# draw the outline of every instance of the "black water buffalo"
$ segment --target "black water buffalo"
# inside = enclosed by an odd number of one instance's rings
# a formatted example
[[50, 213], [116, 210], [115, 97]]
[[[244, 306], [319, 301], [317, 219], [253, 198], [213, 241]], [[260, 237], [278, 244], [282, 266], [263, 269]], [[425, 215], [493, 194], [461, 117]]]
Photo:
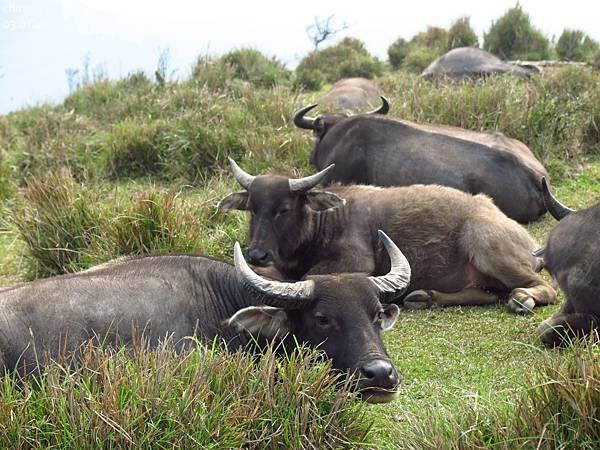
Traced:
[[543, 184], [548, 210], [559, 222], [549, 235], [544, 254], [545, 266], [565, 293], [566, 301], [556, 315], [544, 321], [537, 330], [542, 340], [548, 346], [561, 345], [574, 336], [583, 336], [595, 330], [600, 323], [600, 203], [581, 211], [576, 212], [566, 207], [551, 195], [546, 183]]
[[435, 60], [422, 72], [421, 76], [426, 79], [441, 77], [456, 79], [476, 78], [507, 73], [522, 78], [527, 78], [537, 71], [527, 69], [506, 63], [496, 56], [486, 51], [476, 47], [460, 47], [449, 51]]
[[384, 229], [401, 248], [411, 265], [412, 277], [405, 302], [433, 302], [443, 305], [485, 304], [497, 301], [497, 297], [485, 290], [505, 291], [509, 294], [508, 305], [516, 313], [528, 312], [535, 305], [545, 305], [554, 301], [556, 293], [534, 270], [536, 259], [531, 255], [536, 245], [523, 227], [507, 217], [484, 195], [473, 196], [451, 188], [429, 185], [389, 188], [366, 186], [332, 186], [326, 191], [313, 189], [333, 167], [303, 179], [292, 179], [277, 175], [252, 176], [246, 173], [230, 159], [235, 178], [246, 190], [228, 195], [218, 204], [221, 209], [247, 210], [251, 213], [249, 257], [257, 264], [272, 263], [284, 279], [301, 279], [314, 273], [363, 272], [375, 275], [386, 272], [388, 264], [376, 239], [376, 229]]
[[6, 369], [27, 373], [37, 368], [37, 362], [46, 352], [53, 358], [76, 349], [86, 340], [95, 337], [102, 341], [128, 344], [141, 329], [151, 347], [170, 336], [181, 345], [192, 342], [187, 337], [195, 335], [209, 342], [218, 337], [234, 348], [245, 345], [253, 334], [264, 343], [276, 339], [297, 340], [323, 349], [337, 369], [360, 373], [359, 387], [370, 401], [389, 401], [396, 395], [398, 376], [382, 344], [379, 331], [391, 329], [397, 319], [398, 306], [386, 303], [390, 297], [406, 288], [410, 278], [410, 268], [406, 259], [390, 239], [381, 232], [381, 239], [391, 259], [391, 271], [382, 277], [353, 274], [311, 277], [306, 281], [291, 283], [274, 281], [259, 276], [248, 267], [237, 244], [234, 250], [235, 268], [228, 263], [206, 257], [189, 255], [165, 255], [119, 260], [81, 273], [41, 280], [0, 290], [0, 372]]
[[382, 93], [381, 89], [374, 81], [359, 77], [355, 78], [347, 78], [339, 80], [333, 84], [329, 91], [319, 100], [319, 104], [323, 107], [332, 111], [344, 113], [348, 115], [363, 113], [379, 106]]
[[[452, 187], [472, 194], [484, 193], [490, 196], [501, 210], [511, 218], [523, 223], [535, 220], [546, 211], [541, 194], [540, 178], [548, 176], [547, 171], [524, 144], [499, 133], [481, 133], [448, 126], [418, 124], [378, 114], [348, 116], [342, 115], [326, 115], [315, 118], [307, 117], [306, 113], [318, 105], [314, 104], [300, 109], [294, 115], [294, 122], [297, 127], [315, 131], [316, 142], [309, 160], [319, 171], [335, 163], [335, 168], [329, 172], [322, 182], [327, 185], [337, 182], [345, 184], [371, 184], [381, 186], [406, 186], [414, 184], [437, 184]], [[390, 109], [387, 100], [382, 97], [384, 110]]]

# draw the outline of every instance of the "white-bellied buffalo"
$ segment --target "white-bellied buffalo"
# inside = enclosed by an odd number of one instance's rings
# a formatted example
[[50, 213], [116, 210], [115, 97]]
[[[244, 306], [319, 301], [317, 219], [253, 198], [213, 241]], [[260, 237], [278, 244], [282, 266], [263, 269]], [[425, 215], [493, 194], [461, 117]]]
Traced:
[[501, 74], [508, 74], [523, 78], [527, 78], [538, 71], [532, 69], [530, 70], [521, 67], [506, 63], [496, 56], [486, 51], [476, 47], [459, 47], [451, 50], [436, 59], [422, 72], [421, 76], [426, 79], [441, 78], [449, 78], [457, 80], [472, 78], [478, 78]]
[[548, 210], [559, 222], [549, 235], [544, 253], [545, 266], [565, 293], [566, 301], [556, 315], [544, 321], [537, 330], [543, 342], [548, 346], [561, 345], [575, 336], [582, 337], [596, 329], [600, 323], [600, 203], [581, 211], [576, 212], [566, 207], [551, 195], [546, 183], [544, 181], [544, 189]]
[[[322, 180], [325, 185], [337, 182], [344, 184], [370, 184], [380, 186], [406, 186], [416, 184], [437, 184], [455, 188], [472, 194], [483, 193], [491, 197], [499, 208], [511, 218], [523, 223], [527, 223], [536, 219], [546, 211], [541, 194], [540, 178], [548, 176], [547, 171], [525, 144], [498, 133], [481, 133], [448, 126], [418, 124], [379, 114], [362, 114], [349, 117], [340, 114], [319, 116], [315, 118], [307, 117], [306, 113], [318, 105], [314, 104], [297, 110], [294, 116], [294, 122], [297, 127], [314, 131], [316, 142], [309, 161], [320, 171], [334, 163], [336, 167]], [[380, 109], [387, 111], [389, 107], [387, 100], [382, 97], [383, 105]]]
[[249, 257], [256, 264], [272, 263], [284, 279], [300, 279], [317, 273], [365, 272], [374, 275], [385, 273], [388, 264], [377, 241], [376, 230], [383, 229], [401, 248], [411, 265], [412, 277], [405, 302], [432, 302], [442, 305], [488, 304], [499, 300], [486, 290], [507, 292], [510, 310], [519, 313], [528, 312], [535, 305], [545, 305], [554, 302], [556, 292], [533, 270], [537, 263], [532, 251], [537, 247], [524, 228], [506, 216], [484, 195], [471, 195], [448, 187], [429, 185], [389, 188], [366, 186], [332, 186], [326, 191], [313, 189], [332, 167], [306, 178], [292, 179], [278, 175], [253, 176], [246, 173], [230, 159], [235, 178], [246, 190], [226, 196], [219, 204], [220, 209], [248, 210], [251, 214]]
[[344, 113], [348, 115], [363, 113], [374, 108], [378, 107], [382, 93], [381, 89], [374, 81], [358, 77], [356, 78], [346, 78], [339, 80], [333, 84], [329, 91], [318, 101], [321, 106], [336, 112]]
[[389, 299], [406, 288], [410, 278], [410, 268], [406, 259], [390, 239], [381, 232], [381, 239], [391, 259], [391, 269], [386, 275], [375, 277], [362, 274], [344, 274], [312, 277], [304, 281], [293, 283], [275, 281], [259, 276], [248, 267], [237, 244], [234, 250], [235, 267], [225, 262], [201, 256], [187, 255], [162, 255], [120, 260], [80, 273], [35, 281], [0, 290], [0, 373], [5, 369], [27, 373], [38, 369], [38, 363], [45, 353], [53, 358], [76, 349], [88, 339], [97, 338], [102, 342], [129, 344], [136, 333], [142, 332], [151, 347], [170, 336], [180, 346], [191, 341], [185, 337], [196, 336], [205, 341], [219, 338], [233, 348], [245, 345], [254, 337], [263, 343], [277, 339], [287, 344], [296, 340], [323, 349], [336, 369], [359, 374], [358, 387], [368, 401], [389, 401], [395, 396], [399, 378], [380, 338], [380, 332], [392, 328], [398, 316], [398, 306], [387, 303]]

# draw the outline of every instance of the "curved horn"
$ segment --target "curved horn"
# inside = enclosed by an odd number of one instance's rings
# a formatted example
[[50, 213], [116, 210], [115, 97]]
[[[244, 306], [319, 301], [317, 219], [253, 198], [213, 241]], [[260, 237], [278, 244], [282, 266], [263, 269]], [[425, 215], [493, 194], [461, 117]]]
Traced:
[[408, 286], [411, 276], [411, 269], [408, 261], [401, 251], [395, 244], [382, 230], [378, 230], [379, 238], [384, 245], [390, 258], [391, 266], [389, 273], [387, 275], [374, 277], [375, 276], [368, 277], [375, 285], [383, 296], [383, 301], [387, 299], [393, 300], [399, 294]]
[[315, 103], [304, 107], [299, 109], [294, 113], [293, 117], [293, 121], [297, 128], [305, 129], [314, 130], [314, 123], [315, 119], [310, 117], [303, 117], [307, 112], [317, 107], [319, 105]]
[[372, 111], [365, 113], [368, 114], [380, 114], [384, 115], [388, 113], [390, 108], [390, 105], [388, 100], [384, 96], [380, 96], [380, 97], [382, 101], [382, 105], [378, 108]]
[[298, 179], [289, 179], [289, 183], [290, 191], [294, 193], [306, 192], [314, 187], [322, 181], [329, 171], [335, 167], [335, 164], [332, 164], [327, 167], [319, 172], [310, 176]]
[[232, 158], [228, 158], [230, 165], [232, 171], [238, 183], [247, 190], [251, 187], [250, 186], [256, 177], [249, 174], [240, 168], [237, 164]]
[[559, 221], [566, 216], [576, 211], [564, 205], [555, 197], [551, 194], [546, 178], [542, 176], [542, 192], [544, 204], [546, 208], [555, 219]]
[[268, 305], [288, 309], [298, 309], [313, 299], [314, 287], [314, 281], [310, 280], [291, 283], [275, 281], [264, 278], [257, 274], [249, 267], [244, 258], [239, 243], [236, 242], [234, 246], [234, 262], [237, 274], [241, 279], [244, 285], [260, 298], [260, 301]]

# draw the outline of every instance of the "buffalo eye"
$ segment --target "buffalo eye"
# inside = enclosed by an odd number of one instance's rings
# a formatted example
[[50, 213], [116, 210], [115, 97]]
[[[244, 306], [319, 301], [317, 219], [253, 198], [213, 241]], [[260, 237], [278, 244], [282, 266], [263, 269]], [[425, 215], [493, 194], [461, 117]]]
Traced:
[[315, 316], [316, 322], [319, 326], [324, 328], [330, 326], [331, 322], [329, 318], [324, 315], [320, 313], [316, 313]]
[[381, 310], [376, 314], [374, 322], [377, 324], [381, 324], [383, 321], [385, 314], [383, 310]]
[[289, 207], [285, 206], [278, 210], [276, 214], [276, 217], [279, 217], [284, 215], [290, 212], [291, 209]]

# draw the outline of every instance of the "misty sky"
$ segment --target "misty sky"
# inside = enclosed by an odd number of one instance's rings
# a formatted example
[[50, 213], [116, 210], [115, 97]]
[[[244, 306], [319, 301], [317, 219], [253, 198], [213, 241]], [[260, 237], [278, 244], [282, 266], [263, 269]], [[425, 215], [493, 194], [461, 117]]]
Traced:
[[[253, 47], [271, 56], [275, 55], [292, 69], [312, 47], [305, 28], [314, 21], [315, 16], [323, 18], [333, 14], [349, 28], [337, 37], [352, 36], [362, 39], [370, 52], [383, 59], [387, 58], [387, 48], [398, 37], [410, 38], [430, 25], [447, 27], [458, 17], [467, 15], [480, 38], [494, 20], [515, 4], [515, 0], [461, 0], [443, 1], [421, 0], [383, 2], [378, 1], [333, 0], [294, 2], [279, 0], [234, 1], [176, 0], [167, 1], [141, 0], [0, 0], [0, 114], [43, 101], [58, 102], [68, 94], [66, 68], [82, 69], [87, 58], [91, 72], [101, 71], [116, 79], [140, 68], [153, 74], [161, 52], [169, 51], [169, 72], [180, 77], [187, 76], [194, 61], [200, 55], [219, 55], [232, 48]], [[581, 29], [600, 42], [600, 0], [553, 1], [549, 0], [520, 0], [524, 10], [529, 13], [534, 24], [550, 37], [558, 37], [564, 28]]]

